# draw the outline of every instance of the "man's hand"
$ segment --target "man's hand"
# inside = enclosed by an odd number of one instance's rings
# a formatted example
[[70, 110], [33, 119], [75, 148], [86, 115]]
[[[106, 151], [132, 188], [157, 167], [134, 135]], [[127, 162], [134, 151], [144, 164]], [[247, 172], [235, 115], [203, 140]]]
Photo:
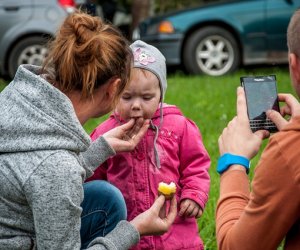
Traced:
[[[281, 130], [288, 124], [297, 116], [300, 116], [300, 105], [298, 101], [293, 95], [289, 94], [278, 94], [278, 98], [280, 102], [285, 102], [285, 105], [280, 108], [280, 113], [274, 110], [269, 110], [267, 113], [268, 118], [272, 120], [276, 125], [279, 131], [280, 130]], [[284, 118], [286, 116], [291, 116], [291, 118], [289, 121]]]
[[233, 118], [233, 120], [229, 122], [227, 127], [223, 131], [220, 137], [218, 142], [219, 146], [220, 155], [227, 153], [243, 156], [249, 159], [253, 158], [257, 153], [261, 145], [263, 139], [269, 136], [269, 132], [265, 130], [260, 130], [253, 133], [250, 128], [249, 119], [247, 113], [247, 109], [245, 95], [243, 87], [239, 87], [237, 91], [237, 116]]

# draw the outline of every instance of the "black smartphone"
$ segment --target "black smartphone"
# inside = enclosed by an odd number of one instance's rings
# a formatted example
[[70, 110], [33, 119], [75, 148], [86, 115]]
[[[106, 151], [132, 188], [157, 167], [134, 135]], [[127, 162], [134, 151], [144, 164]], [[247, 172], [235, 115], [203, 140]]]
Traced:
[[275, 124], [270, 120], [266, 117], [266, 111], [271, 109], [279, 111], [279, 104], [277, 90], [276, 79], [276, 75], [271, 75], [267, 76], [246, 76], [240, 77], [241, 86], [244, 88], [246, 99], [248, 115], [250, 122], [250, 126], [253, 132], [264, 129], [272, 132], [276, 132], [277, 128]]

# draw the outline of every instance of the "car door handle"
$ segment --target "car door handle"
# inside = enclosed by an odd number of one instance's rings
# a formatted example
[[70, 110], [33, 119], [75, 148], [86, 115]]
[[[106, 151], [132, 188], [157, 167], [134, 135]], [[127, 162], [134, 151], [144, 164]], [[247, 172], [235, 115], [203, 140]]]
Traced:
[[18, 11], [19, 9], [19, 7], [17, 6], [5, 6], [4, 9], [6, 11]]

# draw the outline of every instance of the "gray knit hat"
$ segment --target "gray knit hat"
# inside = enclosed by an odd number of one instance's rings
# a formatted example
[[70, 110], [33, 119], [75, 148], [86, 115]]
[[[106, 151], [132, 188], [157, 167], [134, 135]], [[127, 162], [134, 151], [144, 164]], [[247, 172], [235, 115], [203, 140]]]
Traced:
[[157, 146], [158, 132], [163, 122], [163, 104], [165, 93], [167, 88], [166, 69], [166, 62], [165, 58], [159, 50], [153, 46], [146, 43], [140, 40], [138, 40], [133, 43], [130, 46], [133, 52], [134, 58], [134, 68], [139, 68], [143, 69], [148, 70], [157, 76], [159, 80], [160, 87], [161, 91], [160, 118], [160, 123], [158, 126], [153, 124], [152, 119], [150, 122], [150, 127], [155, 130], [154, 145], [154, 153], [156, 161], [156, 165], [159, 169], [161, 166]]
[[158, 77], [160, 85], [161, 91], [161, 102], [163, 102], [165, 94], [167, 88], [166, 69], [166, 60], [165, 58], [159, 50], [153, 46], [146, 43], [140, 40], [138, 40], [133, 43], [130, 46], [133, 52], [134, 58], [134, 68], [140, 68], [148, 70], [153, 73]]

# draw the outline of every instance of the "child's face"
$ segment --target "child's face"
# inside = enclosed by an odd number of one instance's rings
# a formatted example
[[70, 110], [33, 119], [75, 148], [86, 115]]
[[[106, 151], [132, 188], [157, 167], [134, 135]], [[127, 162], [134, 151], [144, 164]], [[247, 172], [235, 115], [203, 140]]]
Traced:
[[121, 118], [127, 121], [133, 118], [141, 118], [148, 119], [152, 118], [159, 105], [161, 92], [158, 78], [154, 74], [149, 71], [143, 71], [139, 69], [133, 69], [131, 80], [121, 96], [120, 100], [116, 108]]

